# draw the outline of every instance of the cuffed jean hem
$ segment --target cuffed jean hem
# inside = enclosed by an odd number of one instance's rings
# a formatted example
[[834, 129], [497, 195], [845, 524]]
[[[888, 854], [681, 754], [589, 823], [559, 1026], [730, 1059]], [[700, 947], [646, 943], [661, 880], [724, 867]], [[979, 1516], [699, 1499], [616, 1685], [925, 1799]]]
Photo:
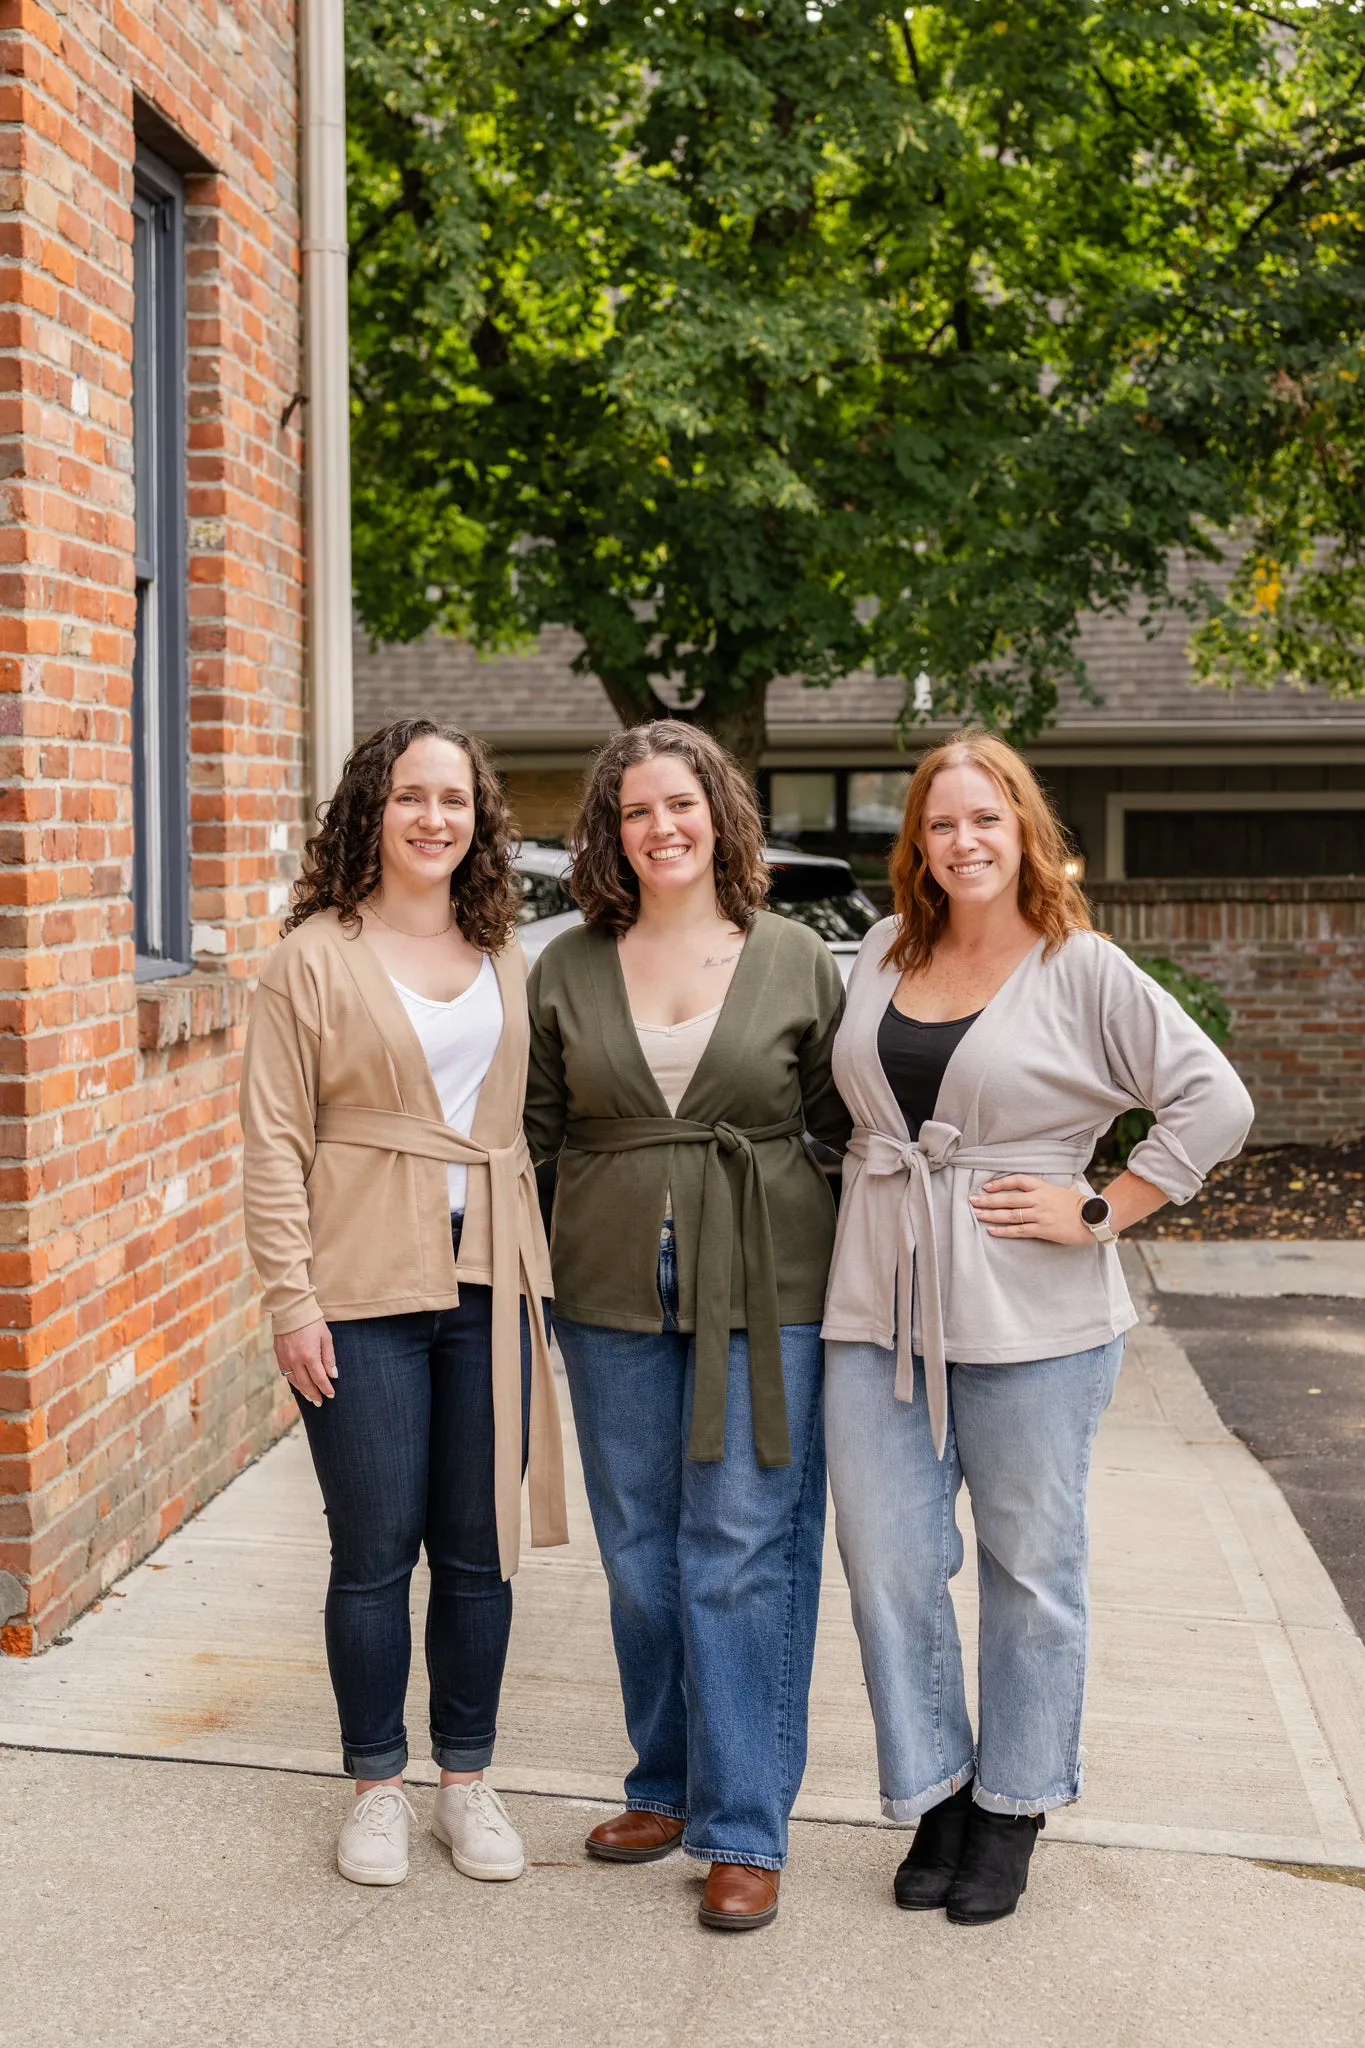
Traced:
[[920, 1794], [902, 1800], [881, 1794], [881, 1811], [885, 1819], [903, 1824], [915, 1822], [924, 1814], [956, 1793], [975, 1776], [975, 1763], [970, 1758], [966, 1764], [947, 1778]]
[[973, 1795], [974, 1803], [982, 1806], [988, 1812], [1015, 1818], [1034, 1816], [1073, 1804], [1080, 1796], [1082, 1788], [1081, 1778], [1079, 1774], [1074, 1784], [1069, 1790], [1046, 1794], [1034, 1799], [1018, 1799], [983, 1791], [979, 1785]]
[[431, 1756], [440, 1769], [461, 1773], [482, 1770], [492, 1763], [496, 1738], [490, 1738], [481, 1744], [460, 1746], [443, 1740], [433, 1734]]
[[684, 1840], [683, 1853], [685, 1857], [710, 1863], [723, 1863], [774, 1871], [782, 1871], [786, 1865], [786, 1857], [774, 1857], [748, 1853], [724, 1848], [705, 1848], [691, 1844]]
[[350, 1778], [382, 1780], [403, 1774], [408, 1762], [408, 1750], [406, 1742], [380, 1750], [366, 1751], [343, 1749], [343, 1770]]

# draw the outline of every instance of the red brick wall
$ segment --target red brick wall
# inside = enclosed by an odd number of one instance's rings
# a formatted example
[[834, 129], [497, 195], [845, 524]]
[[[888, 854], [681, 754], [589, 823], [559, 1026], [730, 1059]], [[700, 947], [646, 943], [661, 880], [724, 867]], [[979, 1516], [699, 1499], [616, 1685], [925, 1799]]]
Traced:
[[1233, 1036], [1227, 1050], [1257, 1104], [1251, 1143], [1320, 1142], [1340, 1133], [1365, 1129], [1365, 880], [1296, 881], [1095, 883], [1089, 890], [1097, 923], [1136, 951], [1170, 957], [1215, 982], [1232, 1008]]
[[[289, 853], [300, 845], [302, 814], [301, 420], [279, 421], [300, 380], [296, 76], [293, 9], [274, 0], [145, 0], [140, 6], [0, 0], [0, 747], [4, 762], [0, 849], [0, 1565], [29, 1585], [29, 1612], [2, 1633], [6, 1650], [35, 1649], [262, 1448], [288, 1417], [262, 1339], [241, 1233], [235, 1098], [248, 984], [278, 925]], [[134, 91], [217, 169], [187, 180], [192, 908], [197, 971], [182, 981], [134, 987], [130, 709], [134, 600], [130, 390]]]

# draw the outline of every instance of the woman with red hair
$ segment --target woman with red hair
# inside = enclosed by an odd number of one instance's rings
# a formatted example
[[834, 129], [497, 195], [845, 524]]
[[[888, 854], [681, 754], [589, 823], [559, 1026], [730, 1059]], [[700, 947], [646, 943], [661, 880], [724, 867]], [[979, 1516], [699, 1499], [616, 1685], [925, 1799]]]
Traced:
[[[1088, 1641], [1086, 1488], [1094, 1434], [1114, 1389], [1126, 1331], [1136, 1321], [1115, 1250], [1118, 1234], [1168, 1201], [1190, 1200], [1213, 1165], [1240, 1149], [1252, 1116], [1249, 1097], [1230, 1065], [1170, 996], [1097, 932], [1067, 866], [1063, 832], [1025, 761], [999, 737], [968, 730], [926, 756], [913, 776], [891, 868], [895, 912], [864, 940], [834, 1051], [834, 1077], [854, 1120], [824, 1323], [828, 1454], [839, 1538], [876, 1726], [884, 1814], [919, 1826], [893, 1887], [898, 1904], [978, 1925], [1015, 1911], [1045, 1812], [1076, 1799]], [[964, 1478], [973, 1503], [980, 1593], [980, 1708], [973, 1737], [949, 1581], [964, 1560], [954, 1503]], [[1103, 1198], [1083, 1178], [1097, 1141], [1116, 1116], [1137, 1105], [1155, 1112], [1155, 1123]]]

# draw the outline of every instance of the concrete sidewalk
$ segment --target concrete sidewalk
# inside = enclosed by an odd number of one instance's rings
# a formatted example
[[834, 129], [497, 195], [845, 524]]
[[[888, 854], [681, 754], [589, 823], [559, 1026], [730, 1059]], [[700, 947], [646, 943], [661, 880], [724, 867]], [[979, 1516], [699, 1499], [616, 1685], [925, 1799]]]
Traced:
[[[615, 1801], [627, 1760], [599, 1566], [575, 1469], [569, 1549], [532, 1555], [521, 1573], [496, 1778], [516, 1799], [533, 1869], [514, 1887], [472, 1887], [426, 1841], [399, 1893], [359, 1893], [328, 1873], [341, 1791], [319, 1621], [327, 1563], [319, 1503], [302, 1441], [287, 1439], [118, 1587], [44, 1659], [0, 1664], [0, 1742], [42, 1753], [0, 1759], [0, 1864], [7, 1876], [6, 1948], [43, 1992], [42, 2010], [0, 2015], [0, 2041], [445, 2041], [456, 2028], [484, 2041], [671, 2042], [719, 2027], [739, 2041], [1218, 2043], [1365, 2038], [1365, 1890], [1255, 1868], [1251, 1856], [1341, 1876], [1365, 1870], [1365, 1650], [1275, 1485], [1222, 1425], [1171, 1334], [1147, 1325], [1132, 1334], [1118, 1399], [1100, 1434], [1093, 1490], [1095, 1637], [1084, 1799], [1050, 1822], [1019, 1917], [971, 1935], [889, 1905], [889, 1878], [904, 1839], [879, 1827], [868, 1709], [837, 1560], [830, 1544], [813, 1699], [811, 1752], [778, 1926], [748, 1942], [706, 1936], [695, 1925], [696, 1868], [675, 1861], [623, 1876], [582, 1858], [588, 1803]], [[957, 1593], [965, 1638], [974, 1635], [975, 1588], [965, 1571]], [[415, 1673], [408, 1724], [424, 1726], [424, 1678]], [[1135, 1289], [1148, 1289], [1144, 1263], [1126, 1250]]]

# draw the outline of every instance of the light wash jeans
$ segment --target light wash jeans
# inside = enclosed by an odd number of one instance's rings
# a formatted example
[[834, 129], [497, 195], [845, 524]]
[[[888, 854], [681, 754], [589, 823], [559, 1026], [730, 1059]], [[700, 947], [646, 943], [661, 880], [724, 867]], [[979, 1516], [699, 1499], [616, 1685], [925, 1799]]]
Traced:
[[[895, 1355], [871, 1343], [827, 1343], [826, 1430], [837, 1530], [875, 1723], [883, 1813], [892, 1820], [912, 1821], [976, 1775], [974, 1800], [989, 1811], [1014, 1816], [1040, 1813], [1075, 1800], [1081, 1789], [1079, 1750], [1088, 1647], [1088, 1531], [1086, 1493], [1094, 1435], [1113, 1393], [1124, 1347], [1122, 1338], [1075, 1355], [1001, 1366], [950, 1365], [948, 1436], [942, 1462], [933, 1453], [922, 1362], [916, 1358], [913, 1403], [894, 1400]], [[980, 1618], [978, 1742], [973, 1744], [950, 1580], [961, 1568], [965, 1548], [955, 1518], [955, 1499], [965, 1477], [977, 1534]]]
[[787, 1859], [788, 1819], [805, 1766], [808, 1698], [818, 1611], [826, 1488], [821, 1406], [823, 1348], [817, 1324], [782, 1327], [781, 1350], [793, 1463], [763, 1470], [754, 1456], [746, 1335], [730, 1338], [724, 1461], [688, 1461], [694, 1370], [694, 1338], [676, 1331], [677, 1296], [672, 1231], [666, 1228], [659, 1275], [666, 1327], [660, 1335], [554, 1321], [566, 1366], [591, 1513], [609, 1585], [611, 1621], [629, 1737], [639, 1761], [624, 1782], [627, 1806], [685, 1819], [684, 1852], [696, 1858], [780, 1869]]

